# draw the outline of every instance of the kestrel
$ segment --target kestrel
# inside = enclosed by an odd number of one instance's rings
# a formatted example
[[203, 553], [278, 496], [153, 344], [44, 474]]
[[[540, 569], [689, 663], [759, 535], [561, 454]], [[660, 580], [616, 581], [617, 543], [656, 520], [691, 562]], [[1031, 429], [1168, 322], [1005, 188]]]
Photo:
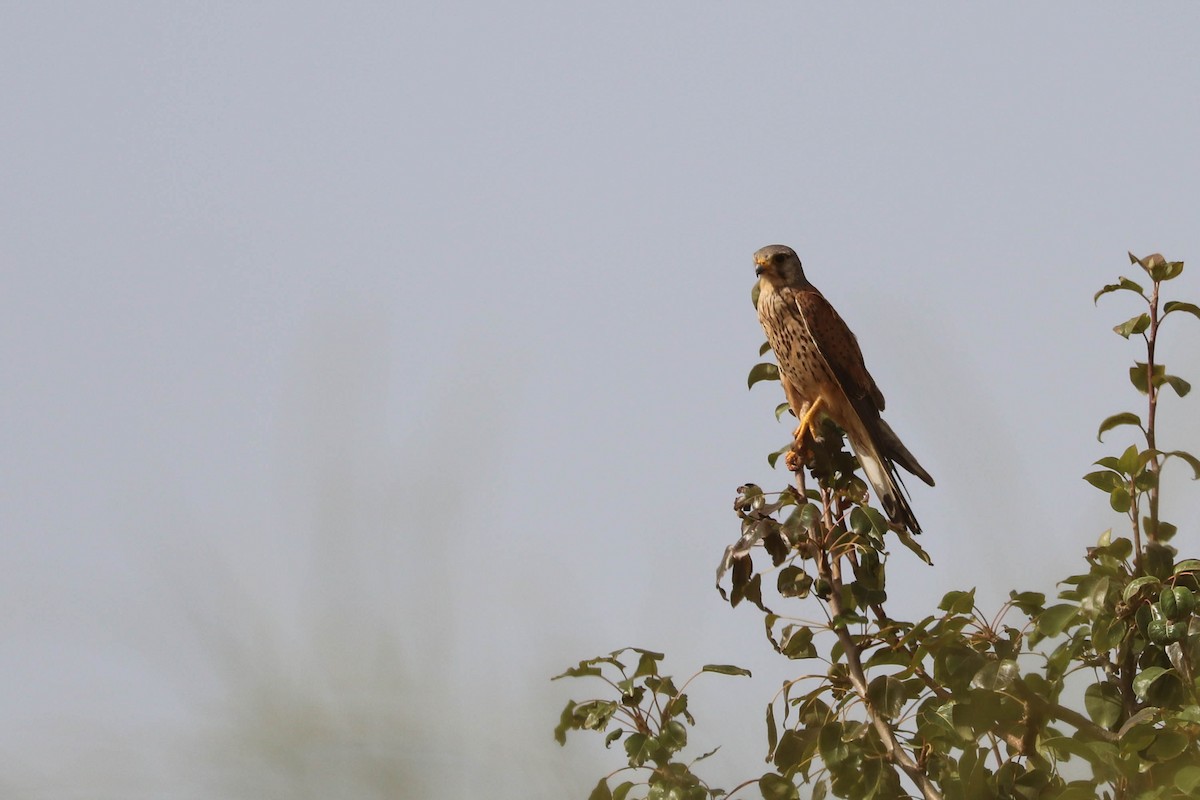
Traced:
[[866, 368], [856, 337], [822, 294], [806, 279], [800, 260], [791, 248], [779, 244], [760, 248], [754, 255], [759, 283], [758, 316], [779, 365], [780, 378], [788, 403], [800, 422], [793, 435], [799, 443], [807, 431], [814, 431], [818, 413], [830, 417], [845, 433], [892, 525], [918, 534], [921, 530], [905, 495], [895, 467], [896, 463], [932, 486], [934, 482], [881, 417], [885, 399]]

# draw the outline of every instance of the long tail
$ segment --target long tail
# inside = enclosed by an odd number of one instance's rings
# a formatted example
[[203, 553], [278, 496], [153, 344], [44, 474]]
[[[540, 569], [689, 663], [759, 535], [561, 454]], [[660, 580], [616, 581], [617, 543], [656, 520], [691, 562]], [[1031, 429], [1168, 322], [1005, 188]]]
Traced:
[[929, 474], [917, 461], [882, 417], [877, 417], [878, 435], [877, 441], [881, 443], [885, 456], [906, 469], [910, 473], [918, 477], [930, 486], [934, 486], [934, 480]]
[[916, 534], [920, 533], [921, 529], [909, 503], [903, 484], [891, 459], [880, 450], [869, 436], [866, 441], [852, 439], [851, 443], [875, 494], [892, 524]]
[[921, 530], [909, 503], [906, 490], [896, 468], [898, 464], [930, 485], [934, 485], [934, 480], [907, 449], [873, 404], [863, 399], [853, 404], [858, 415], [854, 431], [848, 431], [851, 444], [876, 495], [892, 524], [918, 534]]

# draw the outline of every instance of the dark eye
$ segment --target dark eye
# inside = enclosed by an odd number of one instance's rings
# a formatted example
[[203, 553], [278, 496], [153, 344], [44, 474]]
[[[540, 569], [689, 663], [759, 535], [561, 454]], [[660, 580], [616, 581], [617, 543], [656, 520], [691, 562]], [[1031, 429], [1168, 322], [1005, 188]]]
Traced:
[[778, 263], [782, 263], [785, 259], [785, 254], [781, 252], [778, 252], [772, 255], [772, 261]]

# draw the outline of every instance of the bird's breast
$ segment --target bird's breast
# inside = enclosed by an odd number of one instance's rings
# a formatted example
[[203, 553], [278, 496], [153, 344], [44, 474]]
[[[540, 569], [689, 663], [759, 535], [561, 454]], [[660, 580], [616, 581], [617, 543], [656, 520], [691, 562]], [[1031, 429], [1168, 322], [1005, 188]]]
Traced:
[[834, 380], [820, 351], [809, 332], [807, 325], [793, 297], [787, 291], [779, 292], [764, 281], [758, 300], [758, 315], [772, 350], [775, 354], [781, 373], [793, 387], [808, 397], [814, 397], [820, 394], [823, 387]]

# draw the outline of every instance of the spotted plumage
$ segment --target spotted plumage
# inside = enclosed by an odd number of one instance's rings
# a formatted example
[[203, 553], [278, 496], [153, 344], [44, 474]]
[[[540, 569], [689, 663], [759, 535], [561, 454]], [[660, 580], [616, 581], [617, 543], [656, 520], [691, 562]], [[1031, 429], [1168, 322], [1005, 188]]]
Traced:
[[758, 316], [779, 365], [782, 384], [790, 406], [800, 422], [794, 434], [799, 441], [820, 413], [828, 416], [844, 431], [891, 523], [917, 534], [921, 531], [903, 490], [894, 465], [898, 464], [930, 485], [934, 482], [879, 414], [885, 407], [884, 397], [867, 370], [856, 337], [820, 292], [806, 278], [800, 261], [792, 249], [780, 244], [759, 249], [754, 256], [759, 277]]

